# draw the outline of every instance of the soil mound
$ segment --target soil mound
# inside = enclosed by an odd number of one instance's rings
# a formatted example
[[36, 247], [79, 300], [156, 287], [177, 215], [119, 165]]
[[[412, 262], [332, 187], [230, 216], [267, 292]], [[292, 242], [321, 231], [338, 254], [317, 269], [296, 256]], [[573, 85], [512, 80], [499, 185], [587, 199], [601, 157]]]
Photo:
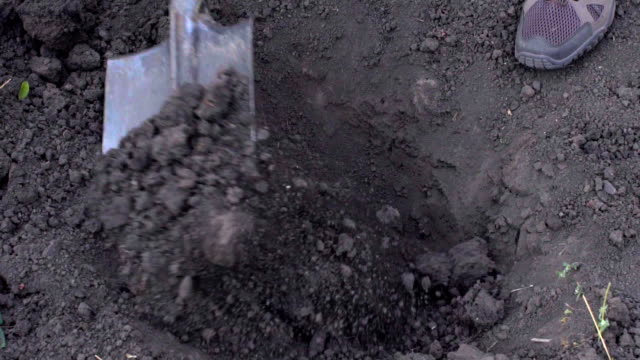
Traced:
[[[402, 239], [390, 224], [357, 224], [346, 215], [336, 189], [291, 173], [296, 170], [272, 165], [268, 141], [262, 142], [257, 153], [251, 137], [252, 118], [246, 107], [246, 88], [242, 80], [228, 72], [220, 85], [206, 90], [196, 86], [187, 86], [166, 103], [162, 111], [122, 140], [120, 148], [111, 151], [101, 160], [96, 173], [97, 187], [93, 203], [105, 232], [107, 241], [117, 245], [120, 256], [120, 273], [130, 290], [135, 294], [136, 310], [159, 325], [169, 327], [180, 336], [199, 337], [217, 353], [231, 355], [240, 352], [253, 359], [258, 351], [268, 358], [290, 354], [301, 356], [325, 354], [328, 359], [339, 353], [352, 357], [357, 351], [374, 355], [383, 349], [353, 346], [357, 344], [400, 344], [417, 347], [435, 337], [440, 338], [469, 331], [465, 328], [445, 325], [452, 309], [443, 302], [438, 306], [429, 302], [451, 293], [445, 287], [434, 296], [430, 278], [409, 270], [409, 263], [396, 256]], [[472, 271], [479, 280], [488, 274], [486, 245], [476, 238], [452, 255], [454, 274]], [[257, 138], [265, 140], [269, 134], [264, 128], [257, 133]], [[454, 283], [463, 291], [473, 284]], [[441, 326], [425, 327], [424, 320]]]

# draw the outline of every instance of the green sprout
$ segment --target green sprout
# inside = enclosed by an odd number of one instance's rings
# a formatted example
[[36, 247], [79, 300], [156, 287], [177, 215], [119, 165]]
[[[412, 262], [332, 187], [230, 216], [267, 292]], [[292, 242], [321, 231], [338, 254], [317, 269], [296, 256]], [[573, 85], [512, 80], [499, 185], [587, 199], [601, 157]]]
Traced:
[[564, 264], [563, 262], [563, 269], [562, 271], [558, 271], [557, 274], [559, 278], [566, 278], [571, 271], [574, 271], [578, 269], [579, 265], [580, 264], [576, 262], [570, 264], [565, 262]]
[[[6, 348], [6, 338], [4, 332], [2, 328], [0, 328], [0, 349], [2, 349]], [[0, 325], [3, 325], [3, 321], [1, 313], [0, 316]]]
[[573, 311], [570, 309], [565, 309], [564, 314], [565, 315], [567, 316], [573, 314]]
[[576, 287], [574, 293], [576, 296], [576, 301], [578, 301], [580, 297], [584, 294], [584, 292], [583, 288], [580, 283], [576, 283]]
[[600, 330], [601, 333], [605, 331], [610, 325], [610, 323], [608, 319], [607, 320], [606, 315], [608, 308], [608, 303], [607, 305], [608, 296], [610, 292], [611, 283], [609, 283], [604, 296], [603, 303], [599, 310], [598, 322], [598, 326]]
[[18, 99], [21, 100], [26, 99], [28, 95], [30, 90], [30, 86], [28, 82], [27, 81], [23, 81], [20, 88], [18, 96]]

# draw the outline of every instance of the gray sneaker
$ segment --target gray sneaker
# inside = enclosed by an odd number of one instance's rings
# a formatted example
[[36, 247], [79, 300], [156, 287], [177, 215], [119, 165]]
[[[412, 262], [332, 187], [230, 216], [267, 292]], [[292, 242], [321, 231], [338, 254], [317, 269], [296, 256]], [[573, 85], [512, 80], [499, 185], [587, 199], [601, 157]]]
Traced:
[[612, 23], [615, 16], [616, 0], [526, 0], [524, 6], [516, 37], [515, 56], [523, 64], [530, 67], [541, 69], [555, 69], [565, 67], [584, 53], [592, 48], [602, 39]]

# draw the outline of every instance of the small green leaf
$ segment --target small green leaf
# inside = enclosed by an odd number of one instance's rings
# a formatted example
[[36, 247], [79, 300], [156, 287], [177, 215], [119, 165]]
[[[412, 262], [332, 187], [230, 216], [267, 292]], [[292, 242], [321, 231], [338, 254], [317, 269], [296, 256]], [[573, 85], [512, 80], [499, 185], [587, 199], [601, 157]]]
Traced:
[[[0, 328], [0, 349], [2, 349], [6, 348], [6, 340], [4, 332], [2, 328]], [[3, 325], [3, 321], [1, 313], [0, 316], [0, 325]]]
[[29, 83], [27, 81], [23, 81], [20, 88], [18, 97], [20, 101], [21, 100], [25, 99], [28, 96], [30, 89]]

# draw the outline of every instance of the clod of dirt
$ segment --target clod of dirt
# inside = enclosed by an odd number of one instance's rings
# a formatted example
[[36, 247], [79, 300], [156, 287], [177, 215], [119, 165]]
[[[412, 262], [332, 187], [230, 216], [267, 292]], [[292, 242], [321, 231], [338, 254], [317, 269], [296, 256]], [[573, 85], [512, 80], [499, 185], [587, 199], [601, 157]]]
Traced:
[[614, 230], [616, 231], [612, 231], [609, 235], [609, 239], [612, 244], [617, 247], [622, 247], [624, 246], [624, 242], [623, 231], [619, 230]]
[[438, 80], [424, 78], [417, 80], [413, 87], [413, 103], [418, 114], [441, 114], [450, 110], [450, 107], [446, 100], [442, 84]]
[[533, 81], [531, 86], [532, 86], [535, 91], [537, 92], [541, 91], [542, 87], [542, 85], [540, 81], [536, 80], [534, 81]]
[[427, 354], [411, 353], [407, 354], [402, 354], [398, 353], [394, 355], [394, 360], [434, 360], [436, 359], [432, 356]]
[[101, 64], [101, 60], [100, 55], [87, 44], [78, 44], [71, 50], [68, 57], [66, 61], [67, 66], [72, 70], [93, 70], [99, 68]]
[[502, 180], [507, 188], [516, 194], [525, 196], [530, 194], [532, 190], [530, 179], [532, 178], [532, 170], [530, 166], [531, 162], [530, 155], [525, 151], [520, 151], [514, 155], [512, 159], [503, 167], [502, 174]]
[[629, 310], [626, 304], [625, 305], [620, 297], [615, 297], [608, 300], [608, 308], [607, 315], [610, 320], [618, 322], [625, 327], [629, 324], [631, 319]]
[[603, 175], [606, 180], [608, 180], [613, 181], [615, 177], [615, 170], [611, 167], [606, 167], [603, 172]]
[[89, 305], [84, 302], [81, 302], [78, 306], [77, 310], [78, 314], [87, 319], [91, 318], [93, 314], [93, 312]]
[[352, 237], [347, 234], [344, 233], [339, 235], [338, 240], [338, 245], [336, 250], [336, 254], [339, 256], [343, 254], [350, 254], [354, 247], [355, 241]]
[[62, 76], [63, 67], [61, 61], [55, 58], [38, 57], [34, 57], [31, 61], [30, 66], [31, 70], [46, 80], [56, 83], [60, 81]]
[[[229, 267], [237, 264], [243, 259], [245, 239], [253, 234], [254, 224], [253, 216], [242, 210], [243, 190], [238, 185], [241, 180], [244, 185], [256, 172], [251, 164], [252, 158], [249, 125], [241, 110], [246, 108], [246, 84], [225, 73], [220, 79], [221, 85], [206, 92], [199, 86], [186, 85], [179, 95], [167, 101], [161, 112], [125, 137], [120, 148], [110, 151], [97, 167], [96, 196], [91, 207], [96, 212], [107, 234], [121, 248], [123, 261], [121, 270], [133, 291], [139, 294], [148, 291], [152, 294], [178, 294], [176, 302], [183, 303], [192, 293], [193, 277], [205, 274], [216, 265]], [[238, 113], [230, 114], [226, 111], [208, 112], [205, 118], [197, 118], [195, 109], [201, 106], [203, 97], [207, 99], [221, 99], [225, 109], [237, 109]], [[73, 59], [77, 49], [79, 57], [75, 65], [86, 68], [84, 45], [77, 45], [69, 59]], [[230, 208], [225, 202], [230, 192], [236, 194]], [[166, 274], [173, 274], [172, 281], [167, 281]], [[98, 59], [89, 57], [93, 67]], [[218, 140], [217, 148], [213, 146], [212, 138]]]
[[616, 93], [620, 99], [626, 100], [630, 101], [637, 100], [640, 95], [640, 89], [622, 86], [616, 89]]
[[430, 278], [428, 276], [424, 276], [421, 280], [420, 284], [422, 289], [425, 293], [428, 293], [431, 288], [432, 283]]
[[132, 206], [130, 197], [120, 196], [112, 199], [104, 205], [103, 210], [100, 215], [100, 219], [106, 231], [109, 230], [115, 229], [124, 225], [127, 223], [129, 214]]
[[429, 252], [420, 255], [416, 258], [415, 263], [416, 268], [421, 274], [426, 275], [436, 284], [448, 285], [452, 270], [452, 261], [449, 255], [442, 253], [433, 253]]
[[24, 30], [34, 38], [42, 42], [49, 48], [60, 50], [66, 50], [72, 47], [77, 41], [86, 37], [87, 31], [90, 27], [94, 26], [96, 21], [92, 14], [95, 10], [97, 6], [97, 1], [93, 0], [74, 0], [63, 2], [54, 2], [34, 0], [26, 0], [17, 7], [17, 12], [23, 24]]
[[180, 304], [182, 303], [192, 295], [194, 285], [193, 283], [193, 279], [191, 276], [187, 276], [182, 279], [178, 288], [178, 295], [176, 301], [176, 302]]
[[313, 358], [324, 351], [327, 338], [327, 332], [322, 329], [314, 334], [309, 344], [309, 348], [308, 352], [310, 358]]
[[395, 223], [399, 220], [400, 216], [400, 215], [399, 211], [395, 208], [389, 205], [386, 205], [376, 213], [376, 215], [379, 221], [383, 224], [390, 224]]
[[461, 344], [457, 351], [448, 353], [446, 358], [449, 360], [483, 360], [486, 354], [474, 346], [466, 344]]
[[431, 38], [427, 38], [423, 40], [423, 41], [420, 45], [420, 51], [425, 52], [433, 52], [437, 51], [440, 45], [438, 40]]
[[35, 202], [38, 198], [39, 196], [35, 189], [31, 186], [30, 185], [26, 185], [21, 187], [16, 191], [16, 197], [17, 201], [23, 204], [31, 204]]
[[403, 285], [408, 292], [412, 294], [414, 290], [415, 279], [415, 275], [411, 273], [403, 273], [401, 276], [401, 281]]
[[451, 279], [453, 284], [462, 286], [463, 288], [467, 288], [473, 285], [478, 280], [489, 274], [495, 268], [495, 264], [488, 256], [488, 247], [486, 242], [478, 237], [458, 245], [449, 250], [449, 254], [453, 262], [452, 274]]
[[610, 195], [615, 195], [617, 194], [617, 190], [611, 182], [607, 180], [604, 180], [603, 183], [603, 188], [604, 192]]
[[202, 245], [205, 256], [212, 264], [229, 267], [234, 265], [242, 258], [243, 252], [243, 243], [244, 239], [252, 234], [254, 227], [254, 221], [251, 215], [236, 211], [217, 215], [211, 214], [209, 218], [205, 218], [204, 221], [209, 221], [208, 228], [200, 234], [202, 241]]
[[583, 350], [577, 355], [578, 359], [579, 360], [600, 360], [601, 358], [597, 353], [595, 349], [591, 347], [588, 347]]
[[534, 96], [536, 92], [534, 88], [532, 86], [528, 85], [524, 85], [522, 89], [521, 90], [521, 96], [526, 97], [524, 98], [529, 98]]
[[465, 304], [465, 313], [464, 317], [467, 321], [471, 321], [476, 326], [480, 328], [487, 328], [492, 326], [502, 319], [504, 315], [504, 301], [496, 299], [492, 296], [484, 289], [478, 289], [477, 287], [472, 289], [464, 296], [463, 301]]
[[633, 339], [629, 333], [625, 330], [624, 330], [623, 334], [619, 339], [619, 345], [625, 347], [634, 347], [635, 345], [635, 343]]
[[444, 350], [440, 341], [436, 340], [430, 344], [429, 349], [429, 354], [433, 356], [434, 358], [439, 359], [443, 356], [444, 352]]

